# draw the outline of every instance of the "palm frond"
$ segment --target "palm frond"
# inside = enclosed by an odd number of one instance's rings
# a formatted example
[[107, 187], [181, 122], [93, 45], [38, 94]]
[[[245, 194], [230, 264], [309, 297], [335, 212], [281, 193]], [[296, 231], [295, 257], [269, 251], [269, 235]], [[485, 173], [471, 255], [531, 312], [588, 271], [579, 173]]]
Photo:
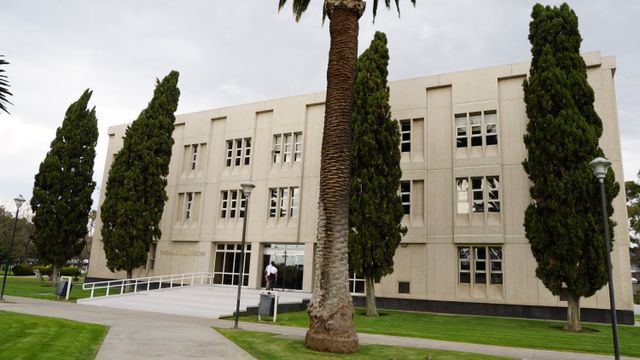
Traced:
[[[9, 85], [7, 76], [3, 73], [6, 71], [0, 68], [0, 110], [5, 112], [9, 114], [5, 104], [13, 104], [8, 100], [8, 96], [12, 96], [12, 93], [8, 91]], [[0, 55], [0, 65], [5, 65], [10, 64], [1, 58], [5, 55]]]
[[[373, 13], [373, 19], [375, 22], [375, 20], [377, 13], [377, 9], [379, 0], [374, 0], [372, 9]], [[400, 13], [399, 0], [394, 0], [395, 5], [398, 15], [400, 17]], [[385, 5], [387, 9], [391, 9], [391, 0], [385, 0]], [[410, 1], [415, 8], [416, 5], [416, 1], [418, 0], [410, 0]]]
[[[294, 16], [296, 21], [299, 21], [303, 13], [307, 10], [310, 0], [293, 0], [292, 7]], [[279, 0], [278, 11], [279, 11], [286, 5], [287, 1], [288, 0]]]

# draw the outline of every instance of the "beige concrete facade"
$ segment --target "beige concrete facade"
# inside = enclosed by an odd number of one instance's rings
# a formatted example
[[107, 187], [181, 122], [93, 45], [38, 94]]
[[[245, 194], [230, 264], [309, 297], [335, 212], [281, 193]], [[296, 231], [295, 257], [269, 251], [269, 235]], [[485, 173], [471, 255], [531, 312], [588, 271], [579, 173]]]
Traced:
[[[523, 230], [524, 210], [531, 200], [528, 191], [530, 184], [521, 164], [526, 155], [523, 139], [527, 122], [522, 86], [529, 69], [529, 62], [390, 82], [392, 116], [401, 122], [403, 138], [401, 193], [405, 195], [407, 214], [404, 220], [409, 229], [395, 255], [395, 271], [376, 285], [376, 295], [389, 298], [541, 306], [566, 306], [558, 297], [552, 295], [535, 276], [536, 263]], [[202, 271], [220, 273], [217, 281], [233, 284], [233, 264], [241, 239], [244, 211], [237, 191], [243, 181], [251, 180], [256, 186], [250, 198], [247, 239], [251, 249], [244, 283], [253, 289], [262, 286], [262, 273], [268, 259], [283, 260], [284, 249], [288, 251], [287, 265], [298, 269], [295, 288], [310, 291], [312, 286], [313, 252], [315, 243], [324, 93], [305, 95], [179, 115], [176, 120], [173, 151], [167, 189], [168, 198], [161, 224], [162, 238], [151, 252], [148, 266], [134, 272], [134, 277]], [[595, 108], [605, 124], [601, 145], [607, 158], [612, 161], [618, 182], [624, 185], [614, 84], [615, 58], [589, 52], [585, 55], [589, 81], [595, 92]], [[624, 188], [614, 201], [616, 228], [612, 256], [618, 309], [633, 310]], [[114, 274], [106, 269], [98, 216], [96, 236], [92, 249], [89, 276], [104, 278], [124, 277], [123, 273]], [[104, 199], [105, 180], [114, 155], [121, 147], [126, 125], [109, 128], [110, 139], [100, 202]], [[582, 307], [605, 309], [609, 306], [607, 287], [581, 302]]]

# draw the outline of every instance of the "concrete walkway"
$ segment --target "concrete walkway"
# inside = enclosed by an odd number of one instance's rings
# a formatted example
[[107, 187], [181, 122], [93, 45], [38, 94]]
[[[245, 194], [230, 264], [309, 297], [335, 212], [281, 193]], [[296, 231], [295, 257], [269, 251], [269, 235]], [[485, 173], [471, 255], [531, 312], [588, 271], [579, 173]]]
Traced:
[[[199, 317], [164, 314], [50, 301], [15, 297], [7, 297], [8, 302], [0, 304], [0, 310], [63, 318], [79, 321], [102, 324], [110, 326], [110, 330], [97, 356], [97, 360], [156, 359], [253, 359], [249, 354], [210, 328], [213, 327], [230, 328], [234, 325], [232, 321]], [[366, 334], [359, 334], [361, 344], [380, 344], [461, 351], [531, 360], [601, 360], [614, 358], [608, 356], [493, 346], [401, 337]], [[302, 328], [279, 326], [262, 323], [241, 323], [241, 329], [274, 333], [293, 339], [303, 339], [307, 329]], [[621, 359], [634, 359], [627, 356]]]

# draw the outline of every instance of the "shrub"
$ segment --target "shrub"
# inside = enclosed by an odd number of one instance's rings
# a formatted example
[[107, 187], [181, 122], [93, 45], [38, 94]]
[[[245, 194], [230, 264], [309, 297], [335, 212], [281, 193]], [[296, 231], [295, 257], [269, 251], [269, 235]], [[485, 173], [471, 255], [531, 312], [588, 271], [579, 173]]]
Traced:
[[74, 266], [71, 266], [67, 267], [63, 267], [60, 271], [60, 276], [73, 276], [76, 281], [81, 274], [81, 273], [80, 269]]
[[46, 265], [48, 266], [34, 266], [33, 268], [39, 271], [44, 276], [51, 276], [53, 269], [51, 265]]
[[27, 276], [34, 275], [33, 269], [29, 266], [27, 265], [23, 265], [19, 264], [21, 265], [15, 265], [12, 269], [14, 276]]

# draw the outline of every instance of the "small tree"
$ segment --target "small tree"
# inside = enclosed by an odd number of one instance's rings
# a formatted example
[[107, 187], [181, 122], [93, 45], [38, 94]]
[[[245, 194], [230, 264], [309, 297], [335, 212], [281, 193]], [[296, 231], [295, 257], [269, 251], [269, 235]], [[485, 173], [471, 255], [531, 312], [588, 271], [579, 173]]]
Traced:
[[[579, 52], [581, 40], [577, 16], [565, 3], [558, 8], [538, 4], [533, 7], [530, 34], [532, 59], [529, 79], [523, 82], [526, 108], [529, 121], [524, 139], [528, 154], [523, 166], [533, 184], [530, 191], [533, 202], [525, 212], [525, 232], [537, 263], [536, 275], [554, 295], [559, 295], [565, 286], [568, 294], [567, 330], [581, 331], [579, 302], [581, 297], [589, 297], [607, 283], [606, 252], [603, 238], [600, 196], [595, 178], [588, 164], [592, 159], [604, 155], [597, 142], [603, 131], [601, 120], [593, 108], [594, 92], [588, 83], [585, 63]], [[613, 214], [612, 202], [620, 188], [614, 179], [614, 172], [610, 170], [605, 180], [608, 213]], [[609, 219], [611, 229], [615, 224]]]
[[402, 237], [408, 230], [400, 224], [404, 214], [401, 198], [397, 195], [402, 172], [400, 168], [400, 135], [397, 121], [392, 120], [389, 102], [389, 89], [387, 82], [389, 56], [386, 35], [381, 32], [376, 32], [370, 46], [358, 59], [356, 80], [354, 90], [354, 108], [352, 124], [352, 167], [349, 218], [350, 227], [349, 240], [349, 261], [351, 269], [365, 278], [365, 284], [368, 316], [378, 316], [375, 301], [374, 283], [393, 271], [393, 257]]
[[132, 277], [132, 270], [145, 264], [150, 244], [161, 237], [159, 224], [167, 197], [165, 190], [173, 141], [172, 135], [180, 91], [177, 86], [179, 73], [173, 70], [161, 81], [157, 81], [153, 97], [147, 107], [126, 130], [123, 147], [116, 155], [108, 176], [104, 203], [101, 207], [101, 217], [103, 224], [101, 232], [108, 267], [111, 271], [126, 270], [128, 279]]
[[51, 142], [51, 148], [39, 168], [39, 172], [35, 177], [31, 207], [35, 214], [33, 221], [35, 226], [33, 237], [40, 260], [53, 265], [52, 283], [56, 285], [58, 272], [68, 259], [79, 255], [85, 245], [85, 236], [87, 232], [87, 217], [92, 205], [91, 196], [96, 185], [92, 179], [98, 130], [95, 109], [86, 108], [93, 92], [87, 89], [77, 101], [69, 106], [62, 124], [57, 130], [55, 139]]
[[[9, 85], [8, 80], [6, 74], [2, 74], [6, 71], [0, 68], [0, 110], [8, 113], [6, 106], [6, 104], [11, 104], [7, 97], [13, 95], [8, 91]], [[0, 65], [5, 65], [10, 64], [2, 59], [3, 55], [0, 55]]]

